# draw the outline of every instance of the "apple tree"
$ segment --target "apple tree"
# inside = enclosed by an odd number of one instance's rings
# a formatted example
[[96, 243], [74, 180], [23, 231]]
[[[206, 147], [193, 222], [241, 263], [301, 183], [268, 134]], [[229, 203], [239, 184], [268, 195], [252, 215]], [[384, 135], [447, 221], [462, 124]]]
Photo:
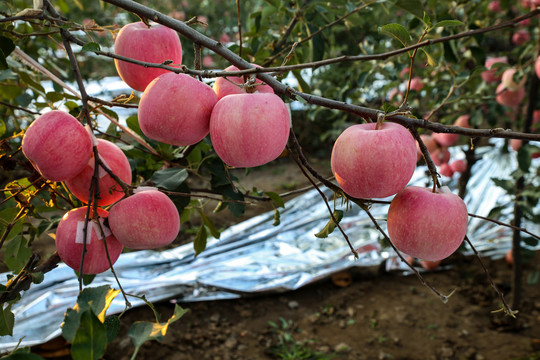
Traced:
[[[263, 189], [246, 189], [231, 169], [260, 167], [279, 158], [294, 162], [316, 190], [327, 186], [337, 199], [358, 204], [404, 262], [406, 254], [435, 262], [452, 254], [464, 242], [473, 247], [465, 232], [469, 215], [462, 199], [478, 156], [476, 149], [492, 138], [505, 139], [504, 151], [517, 152], [518, 166], [509, 178], [492, 180], [513, 198], [513, 224], [497, 221], [502, 208], [494, 208], [485, 219], [513, 229], [514, 282], [511, 307], [488, 275], [506, 314], [513, 316], [520, 303], [521, 243], [537, 244], [539, 237], [521, 226], [522, 218], [538, 224], [539, 168], [533, 161], [540, 153], [539, 53], [539, 4], [537, 0], [467, 2], [424, 0], [334, 1], [300, 0], [173, 1], [89, 0], [10, 0], [0, 3], [0, 155], [2, 199], [0, 203], [0, 244], [3, 270], [12, 274], [1, 288], [4, 321], [0, 334], [11, 334], [13, 322], [12, 306], [62, 260], [78, 273], [81, 292], [77, 307], [67, 311], [62, 335], [73, 345], [72, 356], [77, 359], [90, 347], [99, 359], [121, 317], [104, 315], [109, 301], [121, 292], [129, 308], [129, 295], [120, 290], [86, 287], [94, 274], [112, 268], [123, 248], [137, 249], [164, 248], [181, 236], [193, 242], [196, 255], [205, 250], [207, 235], [219, 238], [220, 231], [208, 213], [225, 211], [241, 217], [247, 206], [271, 203], [279, 223], [279, 209], [288, 197]], [[167, 323], [135, 323], [135, 354], [145, 340], [160, 339], [169, 324], [182, 316], [184, 310], [178, 306]], [[355, 255], [355, 250], [339, 223], [343, 210], [333, 209], [321, 191], [321, 199], [328, 207], [329, 225], [320, 237], [336, 229]], [[120, 76], [132, 90], [119, 94], [105, 88], [95, 97], [89, 88], [112, 76]], [[388, 235], [371, 214], [370, 207], [390, 203], [379, 199], [395, 195], [388, 216]], [[405, 188], [418, 162], [427, 165], [426, 189]], [[332, 178], [325, 178], [310, 165], [310, 156], [331, 159]], [[32, 244], [49, 233], [56, 239], [53, 253], [39, 253]], [[90, 345], [81, 340], [83, 326], [91, 326], [102, 337]], [[459, 194], [449, 193], [443, 186], [443, 177], [459, 176]], [[465, 160], [451, 160], [448, 148], [459, 144], [465, 149]], [[450, 209], [444, 221], [430, 209], [443, 206]], [[455, 236], [443, 249], [445, 237], [432, 234]], [[449, 298], [427, 284], [445, 302]], [[207, 200], [219, 201], [217, 208]]]

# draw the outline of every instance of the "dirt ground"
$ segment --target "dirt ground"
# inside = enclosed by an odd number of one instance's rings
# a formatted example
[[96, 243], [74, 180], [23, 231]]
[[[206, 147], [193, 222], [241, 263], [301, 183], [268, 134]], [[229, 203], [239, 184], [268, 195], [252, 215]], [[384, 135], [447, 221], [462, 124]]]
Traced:
[[[523, 300], [516, 320], [492, 311], [500, 309], [500, 303], [476, 259], [455, 255], [443, 262], [450, 268], [425, 274], [425, 279], [442, 292], [447, 294], [456, 290], [446, 305], [414, 276], [386, 273], [378, 268], [359, 270], [343, 274], [338, 278], [324, 280], [296, 291], [241, 299], [179, 304], [190, 311], [184, 317], [170, 326], [163, 342], [148, 342], [142, 346], [137, 359], [209, 359], [213, 360], [246, 359], [418, 359], [434, 360], [461, 359], [475, 360], [540, 359], [540, 254], [536, 253], [534, 258], [527, 263], [524, 270]], [[284, 162], [263, 171], [256, 170], [249, 174], [250, 186], [282, 192], [308, 185], [299, 170]], [[129, 311], [124, 315], [119, 336], [108, 348], [104, 360], [129, 360], [135, 348], [126, 333], [134, 321], [154, 321], [152, 311], [146, 306]], [[487, 258], [486, 263], [497, 285], [509, 296], [511, 289], [511, 267], [503, 260], [492, 261]], [[154, 304], [164, 319], [171, 316], [174, 306], [170, 301]], [[314, 163], [325, 175], [329, 175], [329, 167], [326, 162]], [[219, 220], [220, 227], [241, 220], [224, 217]], [[249, 210], [245, 218], [266, 210], [263, 206]], [[45, 356], [44, 347], [34, 349]]]

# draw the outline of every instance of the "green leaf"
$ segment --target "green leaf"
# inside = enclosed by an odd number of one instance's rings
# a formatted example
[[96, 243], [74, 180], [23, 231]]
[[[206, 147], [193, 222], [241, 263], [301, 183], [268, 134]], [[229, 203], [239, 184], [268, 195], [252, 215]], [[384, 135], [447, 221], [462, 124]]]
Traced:
[[462, 22], [458, 20], [443, 20], [439, 22], [438, 22], [433, 26], [434, 28], [439, 27], [450, 27], [461, 26], [465, 26], [465, 23]]
[[188, 173], [186, 169], [175, 167], [165, 169], [156, 171], [153, 175], [151, 179], [155, 186], [163, 188], [167, 190], [173, 191], [179, 188], [182, 184], [188, 177]]
[[429, 16], [426, 12], [424, 12], [423, 21], [426, 25], [428, 28], [432, 26], [431, 20]]
[[26, 348], [22, 349], [18, 349], [12, 353], [6, 356], [1, 358], [3, 360], [45, 360], [44, 358], [35, 354], [29, 353], [30, 349], [29, 348]]
[[105, 321], [104, 324], [107, 331], [107, 342], [110, 343], [115, 339], [120, 329], [120, 320], [118, 316], [113, 315], [105, 317]]
[[101, 322], [91, 309], [89, 309], [81, 313], [80, 321], [80, 325], [74, 337], [71, 348], [71, 355], [74, 360], [99, 360], [104, 355], [107, 343], [107, 331], [104, 324]]
[[207, 236], [206, 227], [203, 225], [201, 225], [198, 231], [194, 240], [194, 244], [195, 256], [196, 256], [205, 250], [207, 242]]
[[60, 93], [54, 92], [47, 92], [46, 94], [46, 98], [50, 101], [54, 103], [60, 101], [64, 99], [64, 95]]
[[520, 171], [521, 170], [526, 173], [528, 172], [531, 164], [531, 155], [527, 147], [523, 146], [521, 147], [520, 147], [517, 153], [517, 158]]
[[392, 36], [401, 42], [404, 46], [408, 45], [411, 39], [411, 38], [410, 34], [406, 28], [399, 24], [393, 23], [389, 24], [387, 24], [379, 28], [379, 31], [388, 35]]
[[285, 204], [284, 201], [277, 193], [273, 192], [265, 192], [266, 195], [271, 198], [274, 203], [279, 207], [280, 207], [284, 208]]
[[7, 129], [5, 124], [3, 120], [1, 118], [0, 120], [0, 137], [1, 137], [5, 134]]
[[495, 184], [496, 185], [502, 188], [510, 194], [513, 194], [515, 191], [515, 185], [513, 181], [506, 179], [502, 179], [492, 178], [492, 180]]
[[[5, 258], [4, 260], [9, 269], [17, 273], [21, 271], [30, 258], [32, 254], [31, 250], [28, 246], [28, 242], [26, 238], [22, 236], [15, 236], [8, 244], [5, 251]], [[22, 225], [21, 228], [22, 231]]]
[[139, 135], [142, 136], [144, 135], [141, 130], [138, 122], [138, 118], [137, 115], [131, 115], [133, 116], [129, 116], [126, 120], [126, 123], [128, 127]]
[[128, 334], [135, 346], [135, 351], [131, 359], [135, 359], [135, 358], [140, 347], [146, 342], [152, 340], [156, 340], [161, 341], [166, 334], [167, 331], [170, 324], [180, 319], [188, 310], [183, 308], [178, 305], [175, 305], [175, 309], [171, 318], [165, 323], [135, 322], [131, 327]]
[[62, 336], [69, 342], [73, 342], [77, 331], [81, 323], [81, 317], [82, 313], [90, 309], [96, 314], [101, 321], [105, 321], [105, 313], [112, 301], [120, 292], [120, 290], [115, 290], [106, 285], [98, 287], [89, 287], [84, 289], [79, 295], [77, 299], [77, 303], [73, 309], [67, 309], [62, 326]]
[[314, 235], [319, 238], [325, 238], [329, 236], [335, 229], [336, 225], [342, 220], [343, 216], [343, 211], [341, 210], [334, 210], [333, 214], [335, 219], [336, 219], [337, 223], [336, 224], [332, 218], [331, 217], [325, 227], [318, 233]]
[[0, 36], [0, 70], [5, 70], [9, 68], [6, 58], [15, 48], [15, 46], [12, 40], [6, 37]]
[[216, 228], [214, 224], [211, 219], [208, 218], [201, 209], [197, 209], [200, 215], [204, 225], [207, 227], [210, 232], [210, 233], [214, 238], [219, 239], [220, 235], [220, 233]]
[[421, 1], [419, 0], [398, 0], [394, 5], [412, 14], [418, 18], [418, 19], [423, 20], [424, 14], [424, 7]]
[[14, 319], [14, 315], [12, 311], [11, 310], [12, 304], [9, 304], [7, 307], [3, 308], [3, 309], [0, 313], [0, 336], [10, 335], [11, 336], [13, 335]]
[[82, 48], [82, 51], [87, 52], [97, 52], [101, 50], [99, 44], [94, 42], [88, 42], [90, 43], [86, 43]]
[[300, 91], [306, 93], [311, 93], [311, 91], [310, 87], [306, 81], [305, 81], [301, 75], [301, 72], [298, 70], [294, 70], [296, 71], [292, 71], [293, 76], [295, 77], [298, 82], [299, 90]]

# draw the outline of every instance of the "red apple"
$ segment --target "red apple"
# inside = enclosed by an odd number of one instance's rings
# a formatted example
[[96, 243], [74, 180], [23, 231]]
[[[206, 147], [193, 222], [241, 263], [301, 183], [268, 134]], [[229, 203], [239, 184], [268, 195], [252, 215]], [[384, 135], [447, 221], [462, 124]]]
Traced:
[[530, 40], [530, 35], [528, 31], [524, 29], [522, 29], [515, 32], [512, 37], [512, 43], [517, 46], [521, 46], [522, 45]]
[[411, 79], [410, 86], [410, 90], [420, 91], [424, 86], [424, 84], [421, 78], [419, 77], [414, 77]]
[[[115, 41], [114, 48], [115, 54], [142, 61], [152, 63], [162, 63], [167, 60], [172, 60], [171, 66], [182, 64], [182, 47], [177, 32], [164, 26], [155, 24], [149, 27], [142, 22], [138, 22], [125, 25], [118, 34]], [[156, 68], [147, 68], [143, 66], [115, 59], [115, 64], [119, 75], [126, 84], [132, 88], [139, 91], [144, 91], [147, 85], [155, 78], [162, 74], [170, 72], [167, 70]]]
[[458, 140], [459, 138], [459, 134], [449, 133], [433, 133], [432, 137], [440, 146], [444, 146], [446, 147], [454, 145]]
[[438, 148], [434, 151], [429, 153], [432, 159], [434, 164], [438, 166], [442, 166], [441, 165], [449, 162], [451, 155], [447, 148]]
[[462, 115], [458, 117], [458, 118], [453, 125], [465, 128], [470, 128], [469, 119], [470, 121], [470, 115]]
[[219, 157], [227, 164], [234, 167], [253, 167], [265, 164], [277, 158], [283, 151], [287, 143], [291, 124], [290, 116], [286, 104], [276, 95], [272, 93], [245, 93], [229, 95], [219, 100], [212, 112], [210, 123], [210, 136], [214, 149]]
[[499, 1], [491, 1], [488, 5], [488, 7], [489, 11], [497, 13], [499, 13], [501, 10]]
[[[61, 260], [76, 271], [80, 270], [81, 257], [83, 248], [84, 234], [84, 225], [87, 207], [81, 207], [72, 210], [65, 214], [57, 227], [55, 241], [58, 254]], [[86, 251], [82, 274], [95, 274], [103, 272], [110, 268], [103, 239], [98, 224], [91, 219], [88, 222], [86, 241]], [[123, 249], [123, 245], [118, 242], [107, 227], [103, 223], [103, 219], [107, 218], [108, 212], [98, 208], [99, 221], [104, 233], [110, 260], [114, 264], [119, 257]]]
[[501, 75], [497, 76], [497, 69], [491, 69], [492, 66], [496, 63], [507, 63], [508, 61], [506, 57], [494, 57], [490, 58], [487, 58], [485, 62], [485, 66], [488, 70], [481, 73], [481, 76], [486, 83], [491, 83], [500, 81], [501, 77]]
[[65, 181], [75, 176], [84, 169], [92, 155], [92, 138], [82, 124], [74, 117], [64, 111], [53, 110], [38, 117], [27, 129], [22, 140], [22, 152], [30, 161], [36, 170], [45, 178], [54, 181]]
[[424, 260], [435, 261], [441, 260], [451, 255], [461, 244], [466, 234], [468, 219], [467, 207], [461, 198], [445, 189], [434, 192], [430, 189], [414, 186], [410, 186], [398, 193], [392, 201], [388, 213], [387, 219], [388, 233], [391, 240], [397, 249], [408, 255]]
[[454, 171], [448, 163], [445, 163], [441, 165], [439, 169], [439, 173], [443, 176], [452, 178]]
[[[113, 143], [103, 139], [98, 139], [98, 144], [97, 148], [100, 157], [107, 167], [125, 183], [130, 184], [132, 179], [131, 169], [128, 159], [119, 147]], [[95, 163], [94, 156], [88, 162], [86, 167], [76, 176], [64, 182], [70, 191], [70, 192], [82, 202], [86, 204], [88, 201], [90, 185], [94, 173]], [[124, 197], [124, 193], [121, 187], [104, 169], [100, 168], [98, 171], [98, 181], [99, 195], [98, 206], [104, 206], [109, 205], [119, 200]]]
[[525, 96], [525, 90], [523, 87], [517, 90], [513, 91], [507, 88], [502, 83], [498, 85], [496, 91], [496, 101], [500, 104], [505, 106], [514, 107], [520, 104], [523, 100]]
[[535, 64], [535, 71], [538, 78], [540, 78], [540, 56], [536, 59]]
[[134, 249], [152, 249], [168, 245], [176, 239], [180, 229], [180, 220], [178, 210], [170, 198], [166, 195], [154, 188], [138, 188], [135, 194], [116, 203], [110, 210], [108, 220], [111, 231], [121, 244], [129, 248]]
[[150, 138], [165, 143], [180, 146], [192, 145], [203, 139], [209, 133], [209, 122], [212, 110], [217, 101], [217, 97], [211, 87], [185, 74], [166, 73], [160, 76], [152, 81], [145, 90], [139, 103], [138, 116], [139, 124], [143, 133]]
[[421, 266], [426, 270], [431, 271], [435, 270], [440, 264], [441, 261], [427, 261], [421, 260], [423, 261], [420, 261]]
[[[236, 77], [233, 76], [225, 78], [219, 76], [214, 83], [213, 88], [217, 95], [219, 100], [230, 94], [241, 94], [247, 92], [245, 88], [241, 86], [245, 83], [243, 77]], [[257, 79], [254, 87], [253, 92], [268, 93], [274, 93], [273, 89], [268, 85], [264, 84], [261, 80]], [[240, 70], [235, 66], [231, 65], [224, 70], [232, 72]], [[261, 67], [261, 66], [253, 64], [256, 67]]]
[[467, 168], [467, 164], [465, 160], [464, 160], [458, 159], [460, 160], [456, 160], [449, 164], [450, 168], [455, 172], [459, 173], [463, 173], [466, 169]]
[[360, 124], [349, 127], [339, 136], [334, 145], [331, 157], [331, 167], [337, 181], [345, 193], [353, 197], [362, 198], [382, 198], [395, 194], [404, 188], [411, 178], [415, 170], [417, 155], [415, 140], [406, 128], [396, 123], [386, 122], [377, 131], [375, 123]]

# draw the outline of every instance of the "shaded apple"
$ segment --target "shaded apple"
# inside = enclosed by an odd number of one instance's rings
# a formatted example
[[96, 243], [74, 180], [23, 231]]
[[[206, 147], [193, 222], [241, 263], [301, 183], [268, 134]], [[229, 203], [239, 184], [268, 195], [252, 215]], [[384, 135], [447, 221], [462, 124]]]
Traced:
[[30, 161], [34, 167], [44, 178], [54, 181], [64, 181], [74, 177], [84, 169], [92, 155], [92, 138], [82, 124], [74, 117], [64, 111], [53, 110], [38, 117], [26, 130], [22, 140], [22, 152]]
[[439, 169], [439, 173], [443, 176], [451, 178], [453, 176], [454, 172], [454, 171], [448, 163], [445, 163], [441, 165]]
[[[431, 153], [435, 151], [438, 147], [438, 146], [437, 142], [433, 139], [431, 135], [423, 134], [419, 136], [421, 138], [429, 153]], [[418, 162], [423, 156], [419, 145], [418, 143], [416, 144], [417, 148], [417, 160]]]
[[430, 155], [434, 164], [438, 166], [442, 166], [441, 165], [449, 162], [451, 155], [447, 148], [442, 147], [444, 148], [438, 148], [434, 151], [429, 153], [431, 154]]
[[381, 198], [395, 194], [404, 188], [412, 177], [416, 166], [417, 156], [416, 143], [413, 137], [405, 127], [395, 123], [385, 122], [378, 130], [375, 123], [354, 125], [348, 128], [339, 136], [334, 145], [331, 157], [331, 167], [337, 181], [345, 193], [355, 198]]
[[[86, 250], [82, 274], [97, 274], [105, 271], [110, 268], [103, 239], [101, 235], [100, 225], [104, 233], [110, 260], [114, 264], [119, 257], [123, 249], [123, 245], [117, 241], [103, 221], [108, 216], [108, 212], [102, 209], [98, 208], [97, 213], [99, 217], [100, 226], [93, 219], [88, 221], [86, 241]], [[56, 232], [55, 241], [58, 254], [61, 260], [76, 271], [80, 271], [81, 257], [83, 249], [84, 233], [84, 226], [87, 207], [80, 207], [67, 212], [63, 217], [59, 223]]]
[[168, 245], [176, 239], [180, 229], [180, 219], [178, 211], [175, 205], [169, 197], [154, 188], [146, 188], [142, 187], [137, 189], [135, 194], [116, 203], [110, 210], [108, 220], [111, 231], [120, 243], [129, 248], [134, 249], [152, 249]]
[[461, 173], [465, 172], [466, 168], [467, 168], [467, 164], [465, 160], [460, 159], [452, 162], [449, 165], [454, 172]]
[[[130, 184], [132, 180], [132, 175], [130, 165], [128, 159], [119, 147], [112, 142], [102, 139], [98, 139], [97, 149], [101, 159], [109, 169], [125, 183]], [[78, 175], [64, 182], [72, 194], [85, 204], [88, 202], [90, 185], [94, 174], [95, 164], [95, 158], [92, 156], [87, 165]], [[98, 171], [98, 181], [99, 195], [98, 206], [104, 206], [109, 205], [123, 198], [125, 194], [121, 187], [104, 169], [100, 168]]]
[[392, 201], [388, 213], [387, 220], [388, 232], [390, 239], [397, 249], [406, 254], [423, 260], [432, 261], [442, 260], [455, 252], [462, 242], [466, 234], [468, 219], [467, 207], [461, 198], [445, 189], [434, 192], [430, 189], [414, 186], [410, 186], [398, 193]]
[[[159, 24], [154, 24], [149, 27], [141, 21], [124, 25], [116, 37], [114, 45], [114, 53], [126, 57], [150, 63], [163, 63], [164, 61], [171, 60], [170, 66], [179, 65], [182, 61], [182, 48], [180, 40], [176, 31]], [[130, 63], [125, 61], [115, 59], [114, 62], [119, 75], [126, 84], [132, 88], [139, 91], [144, 91], [147, 85], [158, 76], [169, 72], [168, 70], [157, 68], [152, 68]]]
[[497, 69], [491, 69], [494, 64], [499, 63], [508, 63], [508, 61], [506, 57], [488, 57], [485, 61], [484, 67], [485, 66], [488, 70], [481, 73], [481, 76], [486, 83], [492, 83], [497, 82], [501, 80], [501, 75], [497, 75]]
[[211, 87], [185, 74], [166, 73], [160, 76], [152, 81], [145, 90], [139, 103], [138, 116], [139, 124], [143, 133], [151, 139], [165, 143], [180, 146], [192, 145], [203, 139], [209, 133], [209, 122], [212, 111], [218, 99]]
[[210, 123], [210, 136], [214, 149], [219, 157], [227, 164], [234, 167], [253, 167], [265, 164], [277, 158], [283, 151], [287, 143], [291, 124], [290, 114], [286, 105], [278, 96], [272, 93], [244, 93], [229, 95], [218, 101], [212, 112]]

